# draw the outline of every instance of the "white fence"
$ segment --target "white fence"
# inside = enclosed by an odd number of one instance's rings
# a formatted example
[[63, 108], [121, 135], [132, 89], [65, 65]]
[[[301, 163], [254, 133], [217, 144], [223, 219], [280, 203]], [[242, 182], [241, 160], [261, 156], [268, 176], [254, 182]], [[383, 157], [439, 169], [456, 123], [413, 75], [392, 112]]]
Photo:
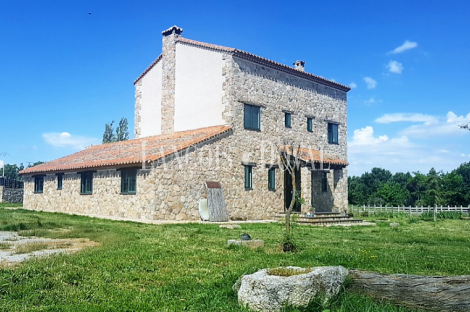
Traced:
[[436, 207], [403, 207], [405, 206], [399, 207], [383, 207], [363, 205], [362, 206], [358, 205], [349, 205], [349, 211], [353, 213], [357, 213], [359, 214], [364, 212], [371, 213], [404, 213], [408, 214], [419, 215], [425, 212], [429, 212], [438, 213], [442, 211], [445, 212], [451, 211], [455, 212], [459, 212], [469, 214], [470, 207], [462, 207], [464, 206], [456, 207], [442, 207], [444, 206]]

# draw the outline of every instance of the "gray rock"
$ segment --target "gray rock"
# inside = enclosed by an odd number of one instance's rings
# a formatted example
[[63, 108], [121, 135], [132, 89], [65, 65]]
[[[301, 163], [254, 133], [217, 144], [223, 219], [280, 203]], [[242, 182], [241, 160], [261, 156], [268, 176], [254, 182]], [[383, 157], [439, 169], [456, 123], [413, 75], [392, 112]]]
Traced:
[[[348, 274], [348, 270], [341, 266], [317, 267], [311, 268], [311, 272], [287, 277], [271, 275], [268, 274], [268, 269], [264, 269], [250, 275], [244, 275], [241, 279], [241, 284], [238, 293], [238, 301], [240, 305], [245, 306], [254, 311], [281, 311], [286, 304], [296, 307], [307, 307], [312, 300], [317, 297], [324, 299], [326, 301], [339, 292], [344, 281]], [[302, 268], [296, 267], [286, 267], [295, 270], [303, 270]]]
[[247, 241], [243, 240], [228, 240], [228, 245], [240, 245], [248, 247], [253, 249], [261, 247], [265, 246], [264, 245], [264, 241], [259, 239], [254, 239], [252, 240]]
[[390, 226], [393, 227], [398, 227], [399, 225], [399, 223], [390, 223]]

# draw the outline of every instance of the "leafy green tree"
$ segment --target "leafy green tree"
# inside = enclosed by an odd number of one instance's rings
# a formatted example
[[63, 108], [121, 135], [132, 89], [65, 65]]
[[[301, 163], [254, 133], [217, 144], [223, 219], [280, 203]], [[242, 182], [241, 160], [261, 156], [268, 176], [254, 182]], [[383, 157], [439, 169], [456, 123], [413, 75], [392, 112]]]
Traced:
[[116, 138], [114, 134], [114, 127], [113, 129], [114, 120], [110, 122], [112, 123], [106, 123], [105, 126], [105, 130], [103, 136], [102, 142], [103, 144], [108, 143], [116, 142]]
[[119, 123], [115, 131], [113, 127], [114, 123], [114, 119], [111, 123], [106, 123], [102, 141], [102, 144], [115, 142], [128, 140], [129, 138], [128, 126], [128, 122], [126, 118], [122, 118]]
[[378, 190], [377, 194], [383, 199], [387, 206], [402, 206], [406, 205], [410, 197], [410, 192], [405, 188], [407, 187], [396, 182], [390, 181], [382, 185]]
[[118, 127], [116, 129], [116, 141], [124, 141], [129, 139], [128, 124], [128, 122], [126, 118], [122, 118], [119, 123]]

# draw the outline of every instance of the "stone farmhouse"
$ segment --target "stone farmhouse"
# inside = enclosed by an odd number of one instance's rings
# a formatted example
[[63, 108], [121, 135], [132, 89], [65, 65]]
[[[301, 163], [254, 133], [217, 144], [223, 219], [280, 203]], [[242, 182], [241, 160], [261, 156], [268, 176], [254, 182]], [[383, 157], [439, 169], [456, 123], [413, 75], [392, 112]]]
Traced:
[[207, 196], [205, 186], [206, 181], [218, 181], [223, 189], [228, 217], [233, 220], [252, 219], [270, 219], [285, 209], [293, 195], [291, 176], [279, 168], [278, 147], [286, 140], [291, 140], [302, 147], [301, 166], [297, 173], [297, 185], [306, 203], [296, 206], [296, 211], [308, 212], [312, 206], [318, 211], [346, 212], [348, 201], [347, 184], [347, 94], [349, 87], [306, 72], [303, 61], [298, 61], [291, 67], [237, 49], [200, 42], [184, 38], [180, 27], [174, 26], [163, 32], [163, 51], [156, 59], [135, 81], [135, 139], [89, 147], [76, 153], [22, 171], [24, 182], [24, 207], [28, 209], [152, 220], [200, 220], [199, 201]]

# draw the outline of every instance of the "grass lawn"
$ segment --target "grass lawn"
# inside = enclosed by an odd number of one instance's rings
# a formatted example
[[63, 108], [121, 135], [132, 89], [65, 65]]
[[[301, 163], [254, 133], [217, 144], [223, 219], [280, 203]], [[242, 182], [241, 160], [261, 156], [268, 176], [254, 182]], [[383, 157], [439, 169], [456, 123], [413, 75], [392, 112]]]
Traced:
[[[432, 275], [457, 275], [470, 274], [470, 220], [442, 220], [437, 222], [411, 221], [405, 218], [392, 220], [401, 224], [398, 228], [391, 228], [388, 223], [383, 222], [374, 227], [332, 227], [328, 228], [301, 226], [294, 227], [293, 231], [301, 247], [300, 251], [290, 254], [282, 253], [278, 246], [283, 234], [283, 226], [279, 224], [242, 224], [242, 229], [219, 229], [218, 225], [193, 224], [175, 225], [152, 225], [113, 221], [77, 216], [16, 210], [0, 209], [0, 230], [18, 230], [21, 235], [32, 235], [54, 238], [87, 238], [100, 243], [100, 246], [83, 250], [75, 254], [63, 255], [32, 259], [14, 268], [0, 269], [0, 311], [244, 311], [237, 305], [237, 296], [230, 288], [243, 273], [252, 273], [262, 268], [293, 265], [304, 267], [326, 265], [341, 265], [347, 268], [357, 268], [387, 273], [402, 273]], [[377, 303], [366, 297], [345, 291], [327, 308], [333, 311], [410, 311], [385, 303]], [[241, 247], [227, 247], [227, 240], [239, 237], [244, 232], [265, 241], [265, 248], [252, 250]], [[325, 307], [313, 304], [305, 311], [324, 311]]]

